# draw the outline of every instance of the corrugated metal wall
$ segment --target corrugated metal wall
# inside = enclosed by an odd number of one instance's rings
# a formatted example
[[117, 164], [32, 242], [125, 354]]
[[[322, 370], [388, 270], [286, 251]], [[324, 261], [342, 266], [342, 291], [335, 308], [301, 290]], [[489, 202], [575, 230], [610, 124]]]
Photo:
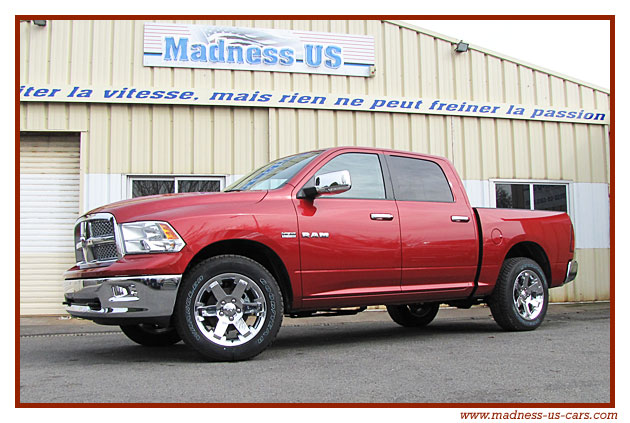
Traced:
[[609, 99], [606, 93], [499, 58], [473, 50], [463, 54], [454, 54], [452, 43], [384, 21], [262, 21], [219, 20], [213, 21], [167, 21], [163, 22], [307, 30], [367, 35], [375, 36], [377, 71], [373, 78], [245, 71], [144, 67], [142, 63], [144, 21], [50, 21], [44, 28], [26, 24], [20, 25], [21, 49], [20, 78], [22, 83], [88, 84], [98, 86], [122, 86], [126, 84], [144, 87], [207, 87], [224, 89], [298, 91], [321, 93], [352, 93], [358, 95], [375, 95], [417, 97], [438, 97], [450, 99], [590, 108], [608, 108]]
[[[465, 180], [486, 180], [494, 178], [547, 179], [592, 183], [610, 183], [608, 126], [448, 116], [295, 109], [236, 108], [193, 106], [21, 103], [21, 130], [46, 130], [83, 131], [81, 173], [242, 174], [275, 158], [303, 150], [338, 145], [369, 145], [424, 152], [450, 157]], [[45, 28], [21, 24], [21, 83], [109, 86], [174, 87], [181, 89], [199, 87], [239, 90], [253, 90], [417, 97], [421, 96], [472, 101], [531, 104], [580, 108], [609, 108], [607, 93], [479, 51], [455, 54], [450, 42], [387, 22], [377, 21], [168, 21], [173, 22], [249, 27], [280, 28], [372, 35], [376, 39], [377, 72], [374, 78], [263, 72], [143, 67], [143, 21], [49, 21]], [[582, 249], [577, 252], [581, 263], [579, 281], [553, 293], [553, 300], [606, 299], [609, 294], [609, 249]]]
[[481, 179], [502, 178], [568, 180], [577, 182], [610, 183], [609, 141], [608, 126], [562, 123], [411, 114], [289, 109], [235, 108], [192, 106], [135, 105], [81, 105], [21, 103], [21, 130], [42, 130], [85, 131], [85, 173], [190, 173], [243, 174], [271, 159], [310, 149], [342, 145], [360, 145], [410, 150], [445, 156], [454, 162], [463, 179]]

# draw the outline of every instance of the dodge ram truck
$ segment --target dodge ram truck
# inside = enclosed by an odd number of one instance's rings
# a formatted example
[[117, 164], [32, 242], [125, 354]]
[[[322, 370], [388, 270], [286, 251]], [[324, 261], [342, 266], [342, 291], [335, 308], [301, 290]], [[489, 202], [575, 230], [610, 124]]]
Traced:
[[375, 148], [339, 147], [291, 155], [269, 163], [218, 193], [173, 194], [136, 198], [100, 207], [79, 218], [74, 229], [76, 265], [65, 273], [65, 304], [70, 315], [103, 324], [119, 326], [130, 339], [144, 346], [167, 346], [182, 340], [208, 360], [231, 361], [253, 358], [272, 343], [285, 315], [293, 317], [360, 312], [370, 305], [385, 305], [393, 321], [405, 327], [424, 327], [434, 319], [442, 303], [461, 308], [487, 303], [498, 326], [509, 331], [533, 330], [543, 322], [549, 301], [548, 289], [575, 280], [578, 267], [574, 257], [574, 234], [570, 217], [563, 212], [473, 208], [453, 165], [446, 158]]

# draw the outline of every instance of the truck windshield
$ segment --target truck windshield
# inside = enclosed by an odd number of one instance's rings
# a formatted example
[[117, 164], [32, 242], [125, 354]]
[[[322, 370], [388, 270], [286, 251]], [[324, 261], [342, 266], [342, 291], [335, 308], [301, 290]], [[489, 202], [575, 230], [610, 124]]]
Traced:
[[276, 160], [256, 170], [240, 179], [225, 189], [225, 192], [236, 191], [265, 190], [271, 190], [276, 189], [282, 186], [294, 176], [322, 151], [315, 151], [294, 155]]

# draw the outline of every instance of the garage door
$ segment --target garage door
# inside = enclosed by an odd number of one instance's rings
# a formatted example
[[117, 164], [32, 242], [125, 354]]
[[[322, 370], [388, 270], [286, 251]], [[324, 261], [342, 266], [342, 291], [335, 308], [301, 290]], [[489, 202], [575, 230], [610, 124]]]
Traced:
[[20, 142], [20, 315], [51, 314], [64, 313], [62, 279], [63, 272], [74, 264], [73, 238], [73, 227], [79, 211], [79, 136], [71, 134], [31, 135], [22, 133]]

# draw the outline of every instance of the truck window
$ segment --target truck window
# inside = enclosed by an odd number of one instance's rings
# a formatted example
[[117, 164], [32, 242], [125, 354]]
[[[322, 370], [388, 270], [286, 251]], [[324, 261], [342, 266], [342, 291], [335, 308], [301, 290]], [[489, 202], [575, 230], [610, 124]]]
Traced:
[[225, 192], [235, 191], [272, 190], [282, 187], [322, 151], [315, 151], [298, 154], [292, 156], [281, 158], [262, 167], [245, 176], [226, 188]]
[[418, 159], [396, 156], [388, 156], [388, 161], [390, 169], [396, 200], [403, 201], [446, 202], [454, 202], [453, 195], [448, 182], [440, 166], [436, 163], [428, 160]]
[[352, 183], [352, 188], [345, 192], [328, 197], [331, 198], [379, 199], [385, 199], [385, 191], [383, 175], [379, 159], [376, 154], [362, 153], [346, 153], [335, 157], [327, 163], [317, 172], [316, 176], [321, 174], [343, 170], [349, 170]]

